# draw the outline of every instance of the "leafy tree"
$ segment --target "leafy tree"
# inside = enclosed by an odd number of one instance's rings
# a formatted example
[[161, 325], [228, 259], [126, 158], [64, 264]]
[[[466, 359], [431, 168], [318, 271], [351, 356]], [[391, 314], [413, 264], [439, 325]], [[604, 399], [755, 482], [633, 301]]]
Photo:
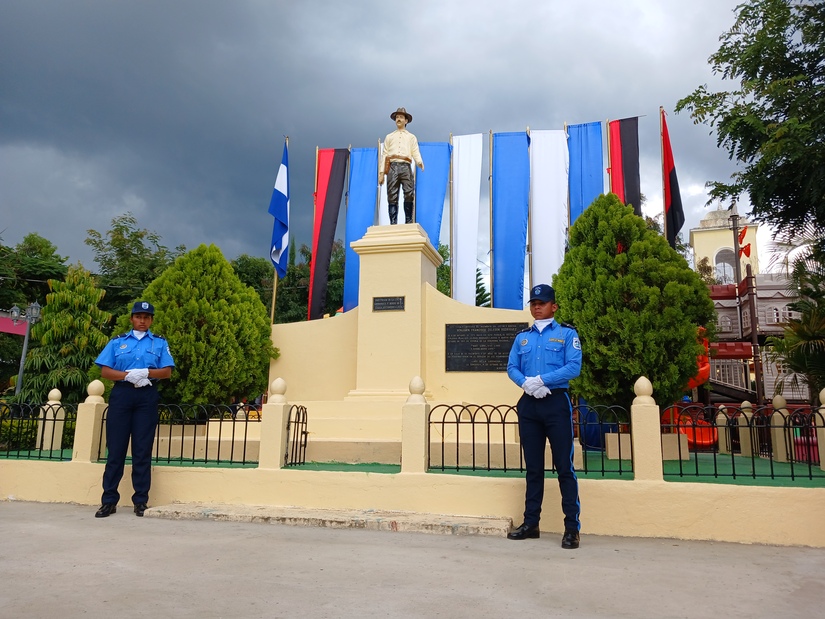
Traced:
[[716, 276], [716, 271], [713, 265], [711, 265], [708, 257], [703, 257], [696, 266], [696, 269], [702, 281], [707, 285], [716, 285], [720, 283]]
[[442, 258], [442, 264], [436, 268], [436, 278], [437, 290], [443, 294], [449, 297], [451, 296], [451, 276], [450, 253], [450, 248], [443, 243], [439, 243], [437, 250]]
[[578, 329], [584, 354], [581, 376], [573, 382], [574, 392], [595, 404], [617, 404], [629, 408], [634, 396], [632, 386], [640, 375], [647, 376], [653, 384], [656, 398], [663, 406], [676, 400], [697, 370], [697, 356], [705, 350], [697, 341], [697, 326], [714, 327], [715, 310], [705, 285], [682, 256], [672, 249], [664, 238], [647, 228], [643, 219], [633, 214], [633, 208], [622, 204], [614, 194], [599, 196], [571, 226], [569, 251], [554, 281], [560, 320], [573, 322]]
[[56, 246], [46, 239], [34, 232], [25, 236], [22, 242], [12, 248], [4, 246], [0, 247], [0, 300], [0, 307], [7, 308], [17, 303], [21, 308], [36, 300], [43, 305], [49, 290], [48, 280], [53, 279], [62, 280], [67, 273], [66, 257], [58, 255]]
[[40, 321], [32, 326], [31, 339], [40, 345], [30, 350], [26, 358], [23, 384], [19, 397], [22, 402], [45, 402], [51, 389], [56, 388], [62, 392], [64, 402], [75, 403], [85, 398], [87, 385], [90, 381], [89, 371], [94, 365], [94, 361], [109, 339], [103, 330], [111, 319], [111, 314], [100, 309], [98, 305], [106, 292], [97, 288], [91, 274], [79, 264], [69, 267], [64, 281], [51, 279], [48, 284], [52, 292], [47, 295]]
[[476, 268], [476, 306], [485, 307], [489, 307], [491, 299], [489, 292], [486, 287], [483, 280], [481, 270]]
[[186, 249], [182, 245], [171, 251], [160, 243], [161, 238], [157, 233], [137, 228], [137, 219], [129, 212], [112, 219], [111, 228], [104, 235], [94, 230], [87, 230], [88, 237], [84, 242], [93, 249], [96, 261], [99, 266], [99, 284], [108, 291], [102, 307], [116, 315], [128, 314], [130, 301], [141, 296], [147, 285], [158, 277]]
[[309, 269], [310, 251], [306, 245], [301, 245], [301, 253], [304, 260], [296, 264], [296, 247], [295, 243], [290, 243], [287, 272], [284, 277], [277, 282], [276, 301], [275, 323], [285, 323], [298, 322], [307, 320], [308, 294], [310, 273]]
[[[238, 398], [262, 393], [266, 390], [270, 359], [277, 358], [278, 353], [271, 343], [269, 315], [256, 292], [242, 283], [216, 246], [201, 246], [181, 256], [143, 291], [142, 298], [154, 304], [157, 312], [151, 331], [164, 336], [169, 343], [176, 366], [171, 380], [160, 382], [164, 401], [197, 404], [225, 402], [234, 396]], [[124, 331], [128, 330], [128, 316], [124, 315], [117, 322]]]
[[[29, 233], [15, 248], [3, 245], [0, 238], [0, 309], [7, 310], [16, 305], [24, 309], [31, 302], [38, 301], [41, 305], [45, 304], [49, 288], [48, 279], [62, 280], [66, 274], [67, 268], [65, 264], [66, 258], [57, 254], [57, 248], [48, 240], [35, 233]], [[23, 338], [17, 335], [2, 333], [0, 337], [0, 386], [5, 387], [9, 382], [10, 378], [17, 375], [22, 351]], [[37, 343], [30, 341], [30, 346], [35, 347]]]
[[256, 257], [250, 256], [246, 254], [242, 254], [230, 262], [234, 271], [242, 283], [254, 289], [259, 296], [268, 313], [271, 311], [273, 278], [275, 272], [272, 263], [268, 258]]
[[714, 73], [737, 84], [730, 90], [715, 92], [703, 85], [677, 103], [676, 111], [688, 110], [695, 123], [707, 124], [717, 132], [717, 143], [726, 149], [731, 159], [745, 166], [733, 175], [729, 183], [711, 182], [710, 200], [736, 201], [743, 192], [749, 196], [754, 218], [784, 233], [813, 220], [818, 230], [825, 230], [825, 61], [825, 3], [811, 0], [748, 0], [738, 6], [734, 26], [720, 37], [721, 47], [709, 59]]
[[[800, 297], [789, 307], [798, 313], [799, 317], [788, 320], [782, 337], [770, 337], [767, 341], [767, 352], [770, 358], [785, 365], [791, 372], [789, 386], [798, 386], [802, 383], [809, 388], [811, 401], [815, 402], [821, 389], [825, 386], [825, 254], [821, 234], [812, 223], [800, 230], [778, 237], [773, 247], [774, 255], [771, 263], [778, 264], [789, 278], [789, 292]], [[776, 387], [780, 392], [784, 384], [780, 382]]]
[[336, 314], [343, 306], [345, 257], [346, 252], [342, 240], [337, 240], [333, 242], [328, 278], [326, 299], [324, 313], [331, 316]]
[[[304, 243], [297, 251], [300, 252], [301, 262], [296, 262], [296, 245], [291, 243], [286, 276], [279, 280], [277, 285], [275, 323], [289, 323], [307, 320], [308, 297], [312, 252]], [[324, 314], [334, 315], [343, 307], [345, 249], [342, 241], [337, 240], [333, 243], [327, 286], [327, 294], [324, 306]]]

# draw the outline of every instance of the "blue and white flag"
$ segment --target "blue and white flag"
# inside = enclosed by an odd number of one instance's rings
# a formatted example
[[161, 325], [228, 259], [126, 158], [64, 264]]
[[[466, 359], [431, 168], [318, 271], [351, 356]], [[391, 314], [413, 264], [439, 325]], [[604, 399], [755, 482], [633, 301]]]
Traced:
[[288, 169], [288, 143], [285, 142], [282, 161], [276, 179], [268, 211], [274, 218], [270, 257], [280, 279], [286, 275], [289, 251], [288, 243], [289, 237], [289, 192]]

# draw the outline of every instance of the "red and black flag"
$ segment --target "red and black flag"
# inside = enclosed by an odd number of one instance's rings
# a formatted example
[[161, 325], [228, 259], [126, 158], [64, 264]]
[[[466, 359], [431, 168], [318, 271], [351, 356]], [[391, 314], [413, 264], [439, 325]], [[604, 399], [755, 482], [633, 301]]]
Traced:
[[638, 117], [609, 121], [609, 165], [610, 189], [625, 205], [632, 205], [636, 214], [641, 216], [641, 194], [638, 125]]
[[313, 238], [313, 254], [310, 267], [310, 280], [308, 300], [308, 318], [311, 320], [323, 317], [326, 300], [329, 270], [333, 243], [344, 186], [349, 153], [348, 149], [319, 149], [317, 156], [317, 170]]
[[665, 115], [664, 109], [660, 108], [662, 148], [664, 203], [666, 238], [671, 246], [675, 248], [676, 240], [685, 220], [678, 182]]

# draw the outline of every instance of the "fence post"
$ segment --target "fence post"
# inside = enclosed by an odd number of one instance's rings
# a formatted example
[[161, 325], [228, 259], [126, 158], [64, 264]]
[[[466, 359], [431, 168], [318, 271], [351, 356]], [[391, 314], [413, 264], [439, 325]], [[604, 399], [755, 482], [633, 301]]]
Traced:
[[106, 450], [105, 436], [103, 432], [103, 413], [107, 405], [102, 396], [105, 389], [103, 383], [99, 380], [94, 380], [87, 387], [87, 397], [84, 402], [78, 405], [72, 455], [72, 460], [78, 462], [98, 462]]
[[401, 473], [423, 473], [427, 471], [428, 459], [429, 431], [428, 423], [430, 407], [423, 394], [425, 390], [425, 385], [422, 379], [417, 376], [410, 381], [409, 386], [410, 395], [402, 407], [401, 456]]
[[259, 468], [274, 469], [281, 469], [284, 465], [287, 448], [287, 429], [290, 407], [285, 396], [287, 386], [285, 381], [279, 377], [272, 381], [267, 403], [262, 405], [261, 420], [261, 432], [259, 448]]
[[721, 455], [726, 454], [730, 454], [732, 449], [731, 434], [728, 417], [726, 413], [727, 411], [726, 406], [721, 406], [718, 411], [716, 416], [715, 423], [718, 433], [718, 453]]
[[817, 421], [814, 417], [813, 424], [815, 425], [820, 466], [821, 470], [825, 471], [825, 423], [821, 423], [825, 417], [825, 388], [819, 392], [819, 398], [820, 406], [818, 410], [820, 417], [818, 425], [816, 422]]
[[742, 414], [736, 418], [739, 426], [740, 451], [740, 455], [744, 457], [753, 457], [753, 452], [752, 423], [753, 411], [752, 404], [747, 400], [742, 402], [741, 408]]
[[[783, 395], [775, 395], [772, 401], [774, 411], [770, 419], [770, 432], [773, 458], [774, 462], [789, 462], [788, 451], [793, 449], [793, 445], [786, 445], [786, 432], [785, 423], [789, 413], [786, 407], [787, 402]], [[793, 438], [792, 435], [788, 437], [792, 444]], [[779, 425], [777, 425], [777, 419], [779, 419]]]
[[648, 378], [641, 376], [634, 385], [635, 398], [631, 406], [631, 432], [634, 480], [640, 480], [663, 481], [663, 464], [661, 438], [660, 409], [652, 397], [653, 389], [652, 385]]
[[38, 420], [38, 433], [37, 437], [36, 448], [45, 451], [61, 451], [62, 445], [63, 432], [65, 424], [65, 412], [61, 404], [62, 394], [58, 389], [52, 389], [49, 393], [47, 403], [42, 407]]

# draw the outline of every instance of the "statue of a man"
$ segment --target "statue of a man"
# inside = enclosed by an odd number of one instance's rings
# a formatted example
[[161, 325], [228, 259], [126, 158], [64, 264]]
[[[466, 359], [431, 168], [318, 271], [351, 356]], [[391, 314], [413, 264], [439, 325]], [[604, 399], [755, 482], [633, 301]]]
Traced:
[[414, 184], [411, 166], [412, 161], [423, 171], [424, 164], [420, 154], [416, 136], [406, 130], [406, 125], [412, 122], [412, 116], [401, 106], [389, 116], [395, 121], [397, 129], [386, 136], [379, 168], [378, 184], [382, 185], [386, 174], [387, 181], [388, 210], [391, 224], [397, 224], [399, 188], [403, 188], [404, 199], [405, 223], [413, 223], [414, 193]]

